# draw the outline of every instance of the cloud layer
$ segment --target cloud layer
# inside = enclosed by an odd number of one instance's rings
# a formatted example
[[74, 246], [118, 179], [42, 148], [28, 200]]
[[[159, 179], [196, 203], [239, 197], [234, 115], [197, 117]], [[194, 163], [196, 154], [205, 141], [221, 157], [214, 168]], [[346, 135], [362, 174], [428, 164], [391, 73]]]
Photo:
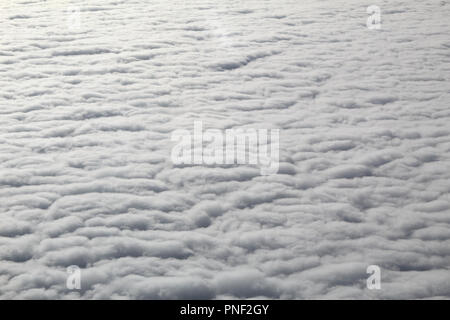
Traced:
[[[199, 0], [187, 1], [99, 0], [47, 1], [6, 1], [0, 13], [0, 299], [100, 299], [329, 298], [450, 298], [450, 84], [449, 1], [378, 1], [382, 14], [382, 29], [367, 30], [367, 4], [355, 0], [321, 1], [274, 0], [264, 1]], [[191, 130], [195, 119], [210, 128], [280, 128], [280, 169], [277, 175], [261, 176], [257, 166], [176, 166], [171, 163], [171, 131], [179, 129]], [[372, 292], [366, 288], [366, 267], [375, 264], [382, 269], [382, 290]], [[66, 268], [72, 264], [82, 268], [82, 291], [69, 291], [66, 287]], [[80, 29], [67, 28], [67, 5], [80, 7]]]

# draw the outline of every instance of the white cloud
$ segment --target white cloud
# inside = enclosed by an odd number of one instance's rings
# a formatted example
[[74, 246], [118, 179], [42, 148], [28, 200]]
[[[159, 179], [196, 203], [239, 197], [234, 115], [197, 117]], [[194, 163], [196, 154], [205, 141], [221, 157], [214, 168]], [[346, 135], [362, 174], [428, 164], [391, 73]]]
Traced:
[[[368, 31], [366, 5], [354, 0], [324, 1], [179, 1], [175, 3], [136, 1], [97, 0], [94, 6], [87, 0], [69, 1], [80, 8], [80, 29], [67, 29], [65, 0], [44, 3], [6, 1], [0, 11], [0, 106], [0, 299], [81, 299], [320, 298], [450, 298], [449, 276], [450, 258], [450, 161], [448, 33], [450, 8], [435, 1], [381, 2], [382, 29]], [[261, 176], [259, 168], [249, 165], [194, 166], [171, 163], [171, 133], [175, 130], [191, 130], [195, 120], [201, 120], [206, 128], [225, 130], [232, 128], [280, 128], [280, 163], [278, 175]], [[82, 268], [82, 290], [76, 293], [66, 289], [66, 267], [75, 264]], [[380, 265], [382, 276], [380, 292], [366, 290], [367, 265]]]

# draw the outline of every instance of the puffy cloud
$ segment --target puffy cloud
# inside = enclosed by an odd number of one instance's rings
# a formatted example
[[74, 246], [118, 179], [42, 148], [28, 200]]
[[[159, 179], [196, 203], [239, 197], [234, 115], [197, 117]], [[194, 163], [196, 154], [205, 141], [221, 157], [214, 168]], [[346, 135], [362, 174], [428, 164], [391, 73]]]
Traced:
[[[156, 299], [264, 298], [419, 299], [450, 297], [450, 198], [450, 128], [448, 65], [450, 5], [441, 5], [439, 1], [381, 2], [382, 30], [366, 29], [366, 6], [355, 0], [321, 1], [250, 1], [238, 2], [203, 0], [187, 1], [148, 1], [73, 0], [69, 3], [80, 8], [80, 28], [67, 27], [67, 1], [25, 2], [6, 1], [0, 11], [0, 30], [9, 30], [0, 39], [0, 299]], [[192, 130], [195, 119], [203, 121], [204, 129], [261, 128], [280, 129], [280, 161], [278, 174], [263, 177], [254, 165], [176, 165], [171, 162], [171, 133], [175, 130]], [[73, 292], [66, 288], [67, 266], [81, 266], [82, 290]], [[381, 266], [381, 290], [366, 289], [366, 267], [373, 264]]]

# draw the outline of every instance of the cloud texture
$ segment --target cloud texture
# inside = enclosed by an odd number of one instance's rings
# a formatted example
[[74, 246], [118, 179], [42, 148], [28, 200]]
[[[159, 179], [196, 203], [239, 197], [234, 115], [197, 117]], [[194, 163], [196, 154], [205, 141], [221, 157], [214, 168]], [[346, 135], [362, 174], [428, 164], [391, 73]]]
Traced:
[[[309, 298], [450, 298], [450, 83], [450, 2], [429, 0], [360, 2], [355, 0], [320, 1], [276, 0], [260, 1], [204, 0], [182, 1], [105, 0], [41, 1], [2, 1], [0, 33], [0, 299], [167, 299], [264, 298], [302, 299]], [[171, 164], [171, 131], [191, 128], [198, 119], [208, 128], [280, 128], [280, 169], [277, 175], [262, 176], [256, 166], [186, 166]], [[66, 287], [66, 268], [71, 265], [82, 267], [82, 291], [69, 291]], [[366, 289], [366, 267], [375, 264], [382, 269], [382, 291]], [[382, 9], [382, 29], [366, 29], [367, 7], [373, 3]], [[80, 7], [80, 29], [67, 28], [67, 5]]]

